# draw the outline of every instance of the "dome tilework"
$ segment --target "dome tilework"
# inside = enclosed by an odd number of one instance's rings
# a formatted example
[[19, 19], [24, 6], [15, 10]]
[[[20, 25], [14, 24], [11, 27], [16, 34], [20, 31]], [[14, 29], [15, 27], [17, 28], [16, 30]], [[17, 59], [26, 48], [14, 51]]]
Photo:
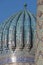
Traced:
[[25, 11], [21, 11], [15, 15], [11, 16], [9, 19], [4, 22], [5, 23], [0, 24], [0, 49], [1, 55], [3, 51], [6, 50], [10, 50], [15, 51], [16, 47], [18, 49], [24, 49], [24, 48], [29, 50], [27, 51], [31, 51], [32, 48], [35, 47], [36, 44], [34, 42], [36, 27], [36, 17], [35, 19], [34, 15], [33, 15], [27, 10], [23, 10]]

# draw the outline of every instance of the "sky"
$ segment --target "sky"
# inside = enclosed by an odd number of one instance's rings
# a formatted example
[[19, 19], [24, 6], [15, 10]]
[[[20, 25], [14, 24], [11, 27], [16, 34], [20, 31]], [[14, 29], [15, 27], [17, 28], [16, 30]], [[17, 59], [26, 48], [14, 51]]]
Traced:
[[0, 0], [0, 23], [4, 21], [14, 14], [20, 11], [20, 10], [24, 10], [24, 3], [27, 3], [27, 10], [28, 10], [36, 16], [37, 3], [37, 0]]

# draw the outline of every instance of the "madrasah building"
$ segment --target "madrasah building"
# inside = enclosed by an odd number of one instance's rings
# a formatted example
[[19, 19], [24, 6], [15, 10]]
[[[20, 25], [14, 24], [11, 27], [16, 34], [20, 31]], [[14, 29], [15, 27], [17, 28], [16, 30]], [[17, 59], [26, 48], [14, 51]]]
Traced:
[[1, 24], [0, 25], [0, 65], [37, 65], [35, 64], [36, 62], [37, 57], [35, 56], [39, 56], [35, 53], [37, 52], [38, 54], [37, 49], [37, 45], [39, 45], [35, 42], [37, 42], [36, 39], [37, 38], [36, 31], [36, 18], [32, 13], [31, 15], [30, 11], [28, 11], [26, 7], [27, 7], [27, 4], [24, 5], [24, 10], [20, 11], [14, 15], [13, 15], [9, 18], [7, 19], [9, 20], [7, 20]]

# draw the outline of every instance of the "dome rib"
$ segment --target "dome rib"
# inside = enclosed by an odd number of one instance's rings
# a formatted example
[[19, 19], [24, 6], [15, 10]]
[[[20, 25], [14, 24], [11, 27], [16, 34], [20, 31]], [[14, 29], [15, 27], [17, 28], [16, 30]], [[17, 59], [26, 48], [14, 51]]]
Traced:
[[[20, 14], [17, 15], [17, 17], [15, 17], [15, 19], [12, 22], [9, 28], [9, 44], [11, 44], [13, 48], [12, 48], [12, 50], [15, 50], [15, 47], [16, 47], [16, 26], [17, 26], [17, 23], [22, 13], [22, 12]], [[11, 33], [13, 31], [14, 33]], [[13, 39], [12, 39], [13, 36]], [[12, 27], [14, 27], [12, 28]], [[13, 29], [13, 28], [15, 28]], [[15, 29], [15, 30], [14, 29]], [[14, 35], [13, 34], [14, 34]], [[11, 35], [12, 35], [12, 36]], [[10, 37], [11, 36], [11, 37]], [[12, 42], [13, 41], [13, 42]]]
[[14, 16], [12, 16], [3, 24], [1, 25], [4, 25], [0, 27], [2, 27], [2, 29], [0, 28], [1, 29], [0, 36], [0, 46], [1, 50], [4, 50], [2, 51], [7, 50], [15, 51], [17, 49], [23, 49], [21, 50], [26, 49], [28, 49], [29, 52], [33, 47], [35, 45], [34, 42], [35, 33], [34, 33], [36, 28], [35, 24], [36, 24], [34, 16], [29, 12], [26, 10], [20, 12]]
[[29, 16], [30, 22], [30, 35], [31, 33], [30, 38], [30, 45], [31, 43], [30, 47], [30, 51], [33, 46], [33, 34], [31, 22], [32, 22], [31, 19], [30, 13], [29, 15], [30, 11], [29, 14], [27, 10], [27, 14]]
[[[1, 30], [1, 34], [0, 32], [1, 37], [0, 35], [1, 40], [0, 41], [0, 46], [2, 50], [3, 48], [3, 32], [4, 28], [7, 24], [10, 19], [9, 20], [3, 23], [2, 22]], [[11, 18], [12, 20], [12, 17]]]
[[23, 23], [23, 49], [25, 47], [24, 38], [24, 31], [25, 33], [24, 28], [25, 16], [25, 10], [24, 12]]
[[[3, 50], [3, 45], [4, 43], [3, 43], [4, 41], [3, 41], [3, 37], [4, 35], [3, 35], [3, 31], [5, 35], [4, 29], [5, 29], [5, 31], [7, 30], [7, 34], [8, 34], [8, 29], [7, 28], [9, 28], [9, 25], [7, 25], [7, 22], [8, 24], [11, 24], [12, 21], [15, 17], [17, 14], [15, 16], [11, 16], [10, 19], [3, 24], [3, 26], [2, 26], [2, 32], [0, 33], [1, 36], [0, 37], [2, 39], [0, 41], [1, 43], [0, 44], [1, 50]], [[6, 42], [8, 42], [8, 38], [7, 38], [7, 41]], [[22, 12], [19, 12], [18, 14]], [[8, 46], [8, 43], [6, 44]], [[6, 37], [8, 37], [7, 35]], [[6, 26], [8, 26], [6, 27]], [[5, 28], [6, 28], [6, 29]]]
[[18, 46], [21, 50], [23, 47], [23, 24], [24, 20], [23, 22], [24, 15], [24, 12], [23, 12], [18, 21], [16, 28], [16, 40], [17, 48]]
[[[27, 10], [28, 17], [29, 15], [31, 22], [30, 20], [31, 27], [30, 31], [31, 29], [31, 43], [33, 47], [35, 49], [36, 46], [35, 41], [36, 29], [36, 19], [34, 15], [33, 15], [28, 11]], [[33, 43], [34, 44], [32, 44], [32, 43]], [[32, 50], [33, 50], [33, 49], [32, 48]]]
[[31, 26], [30, 23], [30, 18], [28, 14], [27, 15], [27, 10], [25, 10], [25, 19], [24, 23], [25, 21], [24, 26], [24, 31], [25, 29], [24, 35], [25, 33], [24, 38], [25, 48], [29, 49], [28, 50], [29, 52], [31, 44], [30, 38], [31, 39], [30, 27]]

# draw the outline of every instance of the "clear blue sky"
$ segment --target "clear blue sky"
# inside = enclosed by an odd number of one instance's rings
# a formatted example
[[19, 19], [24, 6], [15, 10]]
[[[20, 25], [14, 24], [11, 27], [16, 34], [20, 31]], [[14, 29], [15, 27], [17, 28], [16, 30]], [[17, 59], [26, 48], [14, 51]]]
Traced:
[[24, 9], [24, 3], [27, 3], [28, 6], [27, 7], [28, 10], [30, 10], [30, 12], [34, 14], [35, 15], [36, 15], [36, 11], [37, 7], [36, 2], [38, 0], [0, 0], [0, 22], [2, 22], [12, 15], [12, 14]]

